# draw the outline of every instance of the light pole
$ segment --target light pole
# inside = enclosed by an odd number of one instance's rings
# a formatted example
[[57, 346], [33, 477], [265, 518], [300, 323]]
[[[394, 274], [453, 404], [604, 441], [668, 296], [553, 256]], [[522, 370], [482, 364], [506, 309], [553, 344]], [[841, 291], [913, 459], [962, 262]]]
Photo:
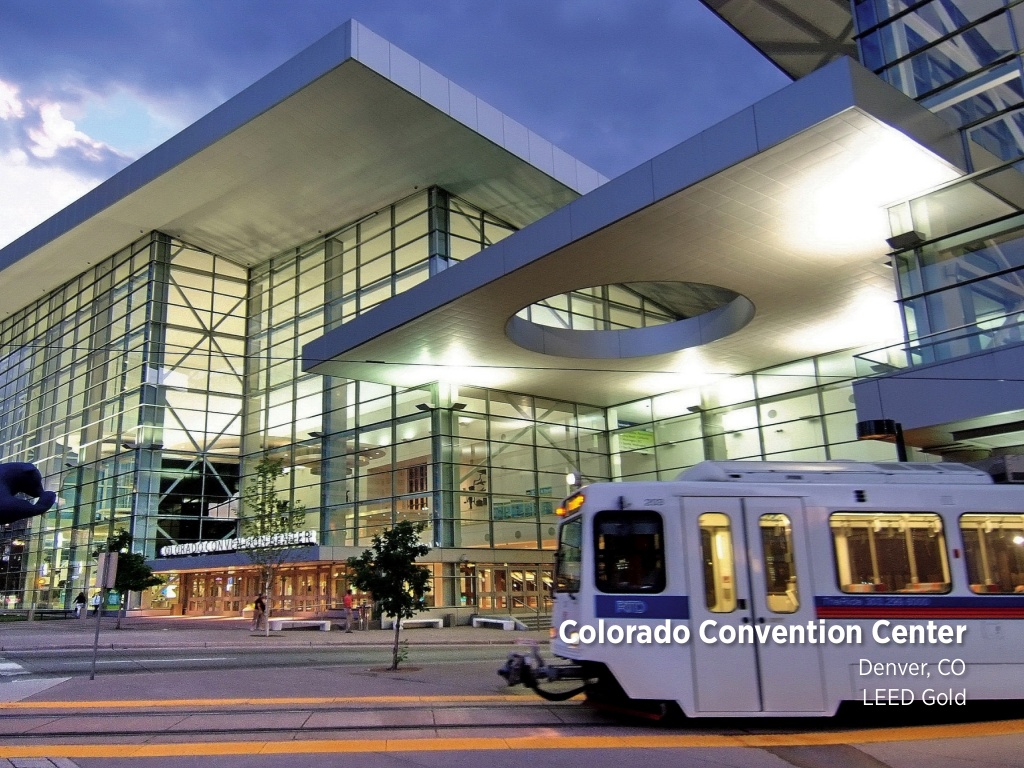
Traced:
[[898, 462], [908, 462], [907, 452], [901, 423], [891, 419], [876, 419], [857, 422], [856, 428], [857, 439], [874, 439], [895, 442]]

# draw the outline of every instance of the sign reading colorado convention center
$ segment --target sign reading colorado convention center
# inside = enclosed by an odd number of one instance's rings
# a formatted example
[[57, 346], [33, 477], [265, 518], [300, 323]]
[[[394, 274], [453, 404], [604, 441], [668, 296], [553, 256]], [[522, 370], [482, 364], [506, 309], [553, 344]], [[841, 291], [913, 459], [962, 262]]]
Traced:
[[158, 552], [162, 557], [230, 552], [272, 547], [306, 546], [317, 544], [317, 530], [305, 530], [296, 532], [271, 534], [266, 535], [217, 540], [209, 540], [163, 546]]

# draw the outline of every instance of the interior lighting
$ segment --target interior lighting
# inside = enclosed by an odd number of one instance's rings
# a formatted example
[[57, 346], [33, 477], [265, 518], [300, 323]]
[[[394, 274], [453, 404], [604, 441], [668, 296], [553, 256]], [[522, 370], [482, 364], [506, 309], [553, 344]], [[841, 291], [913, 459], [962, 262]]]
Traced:
[[785, 338], [785, 345], [794, 354], [804, 356], [818, 353], [823, 348], [835, 349], [872, 346], [881, 347], [902, 340], [902, 322], [899, 310], [889, 287], [865, 286], [851, 295], [843, 306], [835, 307], [828, 317], [818, 323], [803, 327]]
[[800, 252], [819, 257], [823, 254], [838, 256], [854, 255], [879, 246], [891, 235], [886, 207], [894, 202], [911, 197], [958, 177], [961, 173], [937, 156], [897, 130], [879, 123], [876, 130], [861, 131], [856, 137], [847, 137], [843, 150], [810, 165], [801, 173], [794, 176], [794, 204], [807, 213], [795, 221], [788, 234], [786, 245]]

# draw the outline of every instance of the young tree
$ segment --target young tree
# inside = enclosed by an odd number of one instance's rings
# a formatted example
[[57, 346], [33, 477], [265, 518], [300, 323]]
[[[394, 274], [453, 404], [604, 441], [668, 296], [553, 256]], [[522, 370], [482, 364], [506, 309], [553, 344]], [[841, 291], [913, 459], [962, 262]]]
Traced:
[[121, 621], [126, 612], [128, 596], [130, 592], [139, 591], [165, 583], [163, 579], [155, 575], [142, 554], [131, 552], [132, 536], [128, 531], [120, 530], [108, 539], [105, 552], [119, 552], [114, 590], [120, 595], [120, 604], [116, 626], [117, 630], [121, 628]]
[[282, 461], [264, 457], [255, 465], [255, 473], [247, 482], [242, 493], [243, 511], [240, 522], [242, 536], [253, 539], [252, 545], [244, 550], [249, 560], [258, 567], [263, 592], [266, 596], [265, 632], [269, 635], [269, 618], [272, 610], [271, 589], [276, 572], [287, 557], [289, 550], [293, 548], [286, 540], [284, 535], [301, 531], [305, 524], [305, 506], [280, 499], [275, 482], [285, 474]]
[[425, 523], [414, 524], [409, 521], [401, 521], [391, 529], [373, 537], [371, 549], [366, 550], [358, 557], [349, 558], [348, 564], [354, 573], [352, 583], [361, 590], [370, 592], [381, 609], [383, 615], [394, 617], [394, 638], [391, 670], [397, 670], [400, 662], [399, 647], [401, 620], [413, 617], [420, 608], [428, 587], [429, 572], [425, 567], [414, 564], [416, 559], [427, 554], [430, 548], [419, 540], [419, 534], [427, 528]]

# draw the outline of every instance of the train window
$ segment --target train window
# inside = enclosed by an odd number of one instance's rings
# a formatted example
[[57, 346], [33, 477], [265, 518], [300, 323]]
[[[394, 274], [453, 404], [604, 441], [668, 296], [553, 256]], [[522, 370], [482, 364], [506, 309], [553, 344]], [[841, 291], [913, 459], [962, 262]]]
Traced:
[[1024, 515], [1016, 514], [972, 513], [961, 516], [960, 523], [970, 589], [977, 593], [1003, 593], [1024, 592]]
[[729, 517], [721, 513], [707, 513], [700, 515], [698, 521], [700, 536], [704, 577], [704, 589], [706, 605], [709, 611], [717, 613], [727, 613], [736, 610], [735, 573], [731, 527]]
[[560, 528], [558, 549], [556, 555], [555, 591], [565, 593], [575, 593], [580, 591], [581, 563], [581, 548], [583, 524], [582, 516], [566, 522]]
[[775, 613], [795, 613], [799, 608], [799, 598], [797, 585], [791, 522], [786, 514], [764, 514], [759, 519], [762, 547], [765, 565], [766, 601], [768, 609]]
[[603, 592], [609, 593], [662, 592], [666, 584], [662, 520], [659, 514], [651, 512], [638, 512], [628, 513], [605, 511], [597, 513], [594, 524], [595, 544], [596, 587]]
[[950, 591], [950, 578], [942, 520], [938, 515], [930, 513], [834, 513], [830, 518], [840, 589], [848, 593], [944, 593]]

